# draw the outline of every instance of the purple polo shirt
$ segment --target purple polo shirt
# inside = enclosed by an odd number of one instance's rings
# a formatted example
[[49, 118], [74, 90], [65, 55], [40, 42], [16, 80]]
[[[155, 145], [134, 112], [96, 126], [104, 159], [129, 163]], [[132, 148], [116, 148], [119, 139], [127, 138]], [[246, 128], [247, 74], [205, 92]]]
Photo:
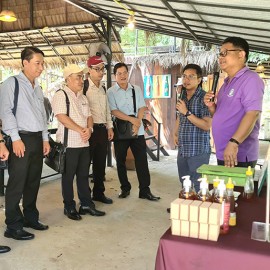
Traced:
[[[258, 75], [258, 74], [250, 70], [246, 66], [235, 75], [231, 81], [227, 77], [218, 94], [216, 111], [213, 117], [212, 126], [212, 132], [215, 144], [217, 159], [224, 160], [223, 153], [230, 139], [239, 127], [240, 123], [246, 112], [251, 111], [262, 111], [262, 104], [264, 89], [264, 84], [262, 79]], [[260, 120], [258, 119], [251, 133], [239, 146], [237, 158], [239, 162], [254, 161], [258, 159], [259, 140], [258, 139], [260, 124]]]

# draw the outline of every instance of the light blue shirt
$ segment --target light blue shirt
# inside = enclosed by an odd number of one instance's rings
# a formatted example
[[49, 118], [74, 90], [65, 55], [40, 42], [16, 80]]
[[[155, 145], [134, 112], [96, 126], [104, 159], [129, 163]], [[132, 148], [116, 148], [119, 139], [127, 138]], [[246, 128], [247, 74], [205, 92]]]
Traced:
[[48, 133], [43, 93], [37, 79], [35, 80], [35, 84], [34, 89], [28, 78], [24, 74], [23, 72], [19, 72], [21, 73], [15, 77], [18, 79], [19, 87], [18, 103], [17, 106], [16, 116], [13, 115], [12, 110], [14, 106], [14, 102], [15, 80], [13, 77], [9, 77], [0, 87], [0, 119], [2, 119], [2, 130], [6, 133], [11, 136], [12, 141], [20, 140], [19, 130], [34, 132], [42, 131], [43, 139], [44, 141], [48, 141]]
[[[136, 100], [136, 113], [134, 113], [134, 109], [132, 93], [132, 85], [128, 83], [128, 88], [125, 90], [123, 89], [116, 83], [113, 87], [109, 88], [107, 92], [108, 99], [111, 111], [114, 110], [118, 110], [126, 114], [127, 115], [133, 115], [137, 116], [138, 110], [143, 107], [147, 107], [146, 106], [143, 96], [142, 91], [139, 86], [134, 85], [135, 94]], [[138, 134], [139, 135], [144, 135], [144, 128], [142, 123], [139, 129]]]

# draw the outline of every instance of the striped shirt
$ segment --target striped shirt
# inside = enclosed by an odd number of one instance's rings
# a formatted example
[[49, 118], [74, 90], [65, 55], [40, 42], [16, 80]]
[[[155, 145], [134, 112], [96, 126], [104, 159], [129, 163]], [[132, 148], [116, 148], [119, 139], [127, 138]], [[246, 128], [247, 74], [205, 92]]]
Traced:
[[[87, 126], [88, 117], [92, 115], [91, 114], [89, 106], [88, 101], [85, 95], [83, 95], [83, 90], [76, 94], [65, 85], [64, 91], [66, 92], [70, 102], [70, 108], [69, 117], [77, 124], [83, 128], [86, 128]], [[67, 114], [66, 97], [62, 91], [57, 91], [53, 97], [52, 102], [52, 109], [56, 117], [58, 114]], [[89, 142], [83, 142], [79, 133], [73, 130], [68, 129], [68, 140], [67, 147], [70, 148], [89, 147]], [[64, 125], [58, 121], [58, 129], [56, 135], [56, 141], [64, 143]]]
[[[180, 121], [178, 133], [178, 150], [183, 157], [190, 157], [195, 156], [206, 153], [211, 153], [210, 142], [210, 131], [205, 131], [197, 127], [188, 120], [188, 117], [186, 117], [181, 113], [179, 121]], [[211, 117], [207, 107], [204, 103], [203, 99], [206, 92], [199, 86], [189, 101], [187, 98], [186, 91], [184, 90], [183, 100], [185, 101], [188, 110], [198, 118]]]
[[89, 79], [89, 87], [86, 93], [94, 123], [101, 124], [106, 124], [107, 128], [108, 129], [113, 127], [110, 108], [109, 105], [107, 96], [104, 88], [101, 83], [99, 88], [94, 84], [90, 78]]

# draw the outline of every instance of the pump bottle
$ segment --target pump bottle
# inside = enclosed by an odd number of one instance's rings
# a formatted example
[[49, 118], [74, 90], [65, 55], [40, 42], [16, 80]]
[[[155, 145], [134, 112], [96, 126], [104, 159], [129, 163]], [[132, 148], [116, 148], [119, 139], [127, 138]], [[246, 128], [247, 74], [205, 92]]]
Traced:
[[220, 180], [218, 176], [217, 175], [215, 179], [213, 179], [213, 183], [212, 198], [212, 202], [214, 202], [215, 195], [216, 197], [217, 195], [217, 188]]
[[183, 182], [183, 188], [180, 192], [179, 194], [179, 198], [186, 199], [194, 200], [196, 198], [196, 194], [192, 187], [192, 183], [190, 179], [190, 177], [188, 174], [187, 176], [183, 176], [182, 179], [184, 179]]
[[230, 209], [230, 202], [229, 202], [226, 190], [226, 186], [223, 179], [220, 179], [220, 182], [217, 189], [217, 193], [214, 199], [214, 202], [220, 203], [222, 204], [221, 215], [221, 219], [220, 234], [227, 234], [229, 231], [229, 227]]
[[208, 202], [212, 201], [211, 195], [210, 195], [208, 187], [208, 183], [206, 178], [201, 178], [197, 180], [200, 182], [200, 189], [196, 197], [197, 197], [197, 199], [204, 202], [204, 201], [208, 201]]

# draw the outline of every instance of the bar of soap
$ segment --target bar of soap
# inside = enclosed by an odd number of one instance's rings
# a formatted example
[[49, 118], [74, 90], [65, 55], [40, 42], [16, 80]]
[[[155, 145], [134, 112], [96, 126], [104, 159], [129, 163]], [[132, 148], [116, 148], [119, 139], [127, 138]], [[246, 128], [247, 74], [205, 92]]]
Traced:
[[172, 219], [171, 222], [171, 231], [172, 235], [180, 236], [181, 228], [181, 221], [178, 219]]
[[183, 200], [185, 201], [181, 202], [180, 207], [180, 220], [184, 220], [188, 221], [189, 219], [189, 208], [190, 204], [194, 201], [192, 200]]
[[184, 201], [184, 199], [176, 198], [178, 199], [176, 199], [172, 202], [171, 203], [170, 208], [171, 206], [170, 211], [170, 219], [180, 219], [180, 203]]
[[199, 236], [199, 223], [197, 222], [190, 222], [190, 229], [189, 236], [193, 238], [198, 238]]
[[209, 227], [208, 240], [213, 241], [217, 241], [220, 233], [220, 225], [209, 225]]
[[209, 207], [210, 207], [212, 203], [210, 202], [204, 202], [200, 205], [199, 212], [199, 223], [202, 223], [207, 224], [208, 222], [209, 211]]
[[198, 222], [199, 220], [199, 208], [202, 203], [201, 201], [195, 200], [190, 204], [190, 213], [189, 220], [192, 222]]
[[189, 237], [190, 231], [190, 222], [185, 220], [181, 220], [181, 228], [180, 235], [182, 236]]
[[204, 223], [200, 223], [199, 226], [199, 238], [204, 240], [208, 240], [208, 229], [209, 225]]
[[220, 225], [220, 223], [221, 209], [222, 205], [218, 203], [213, 203], [209, 208], [209, 221], [208, 223], [212, 225]]

